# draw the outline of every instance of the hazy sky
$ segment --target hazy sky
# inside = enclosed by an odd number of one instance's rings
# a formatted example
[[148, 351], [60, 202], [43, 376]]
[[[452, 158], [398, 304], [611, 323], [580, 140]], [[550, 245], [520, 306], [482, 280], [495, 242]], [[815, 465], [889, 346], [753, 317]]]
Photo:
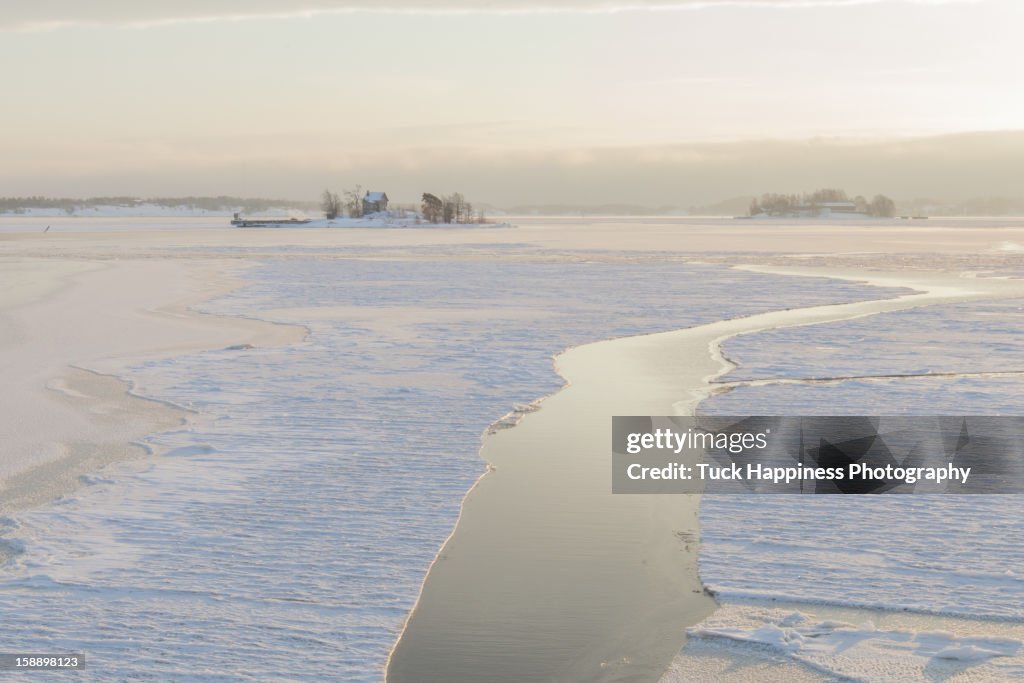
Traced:
[[850, 191], [905, 196], [950, 193], [975, 196], [998, 184], [1011, 194], [1024, 194], [1006, 175], [1024, 173], [1024, 113], [1024, 3], [1019, 0], [748, 0], [744, 1], [454, 0], [203, 0], [141, 3], [134, 0], [40, 0], [5, 4], [0, 14], [0, 83], [4, 92], [0, 131], [0, 195], [221, 194], [314, 198], [324, 186], [371, 185], [407, 201], [424, 191], [463, 191], [479, 201], [503, 205], [540, 202], [685, 204], [762, 191], [789, 191], [845, 183]]

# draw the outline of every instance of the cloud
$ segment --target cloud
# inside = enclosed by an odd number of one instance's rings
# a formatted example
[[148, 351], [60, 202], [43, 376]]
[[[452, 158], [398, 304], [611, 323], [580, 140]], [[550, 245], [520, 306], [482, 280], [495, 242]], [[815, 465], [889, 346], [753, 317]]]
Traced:
[[560, 13], [578, 12], [603, 13], [626, 11], [704, 9], [727, 6], [794, 8], [824, 6], [846, 6], [898, 2], [927, 5], [977, 2], [981, 0], [438, 0], [181, 0], [170, 2], [157, 0], [142, 2], [135, 0], [37, 0], [31, 3], [10, 3], [0, 16], [0, 30], [30, 31], [47, 30], [79, 25], [112, 25], [138, 28], [178, 23], [253, 19], [310, 17], [322, 15], [352, 13]]
[[476, 200], [502, 206], [554, 203], [592, 205], [620, 202], [649, 206], [705, 204], [729, 197], [756, 195], [765, 192], [799, 192], [821, 187], [842, 187], [854, 194], [884, 193], [897, 198], [934, 197], [949, 199], [1004, 196], [1023, 199], [1018, 179], [1024, 175], [1024, 131], [1003, 131], [916, 138], [882, 139], [749, 140], [724, 143], [551, 149], [481, 149], [473, 147], [406, 147], [391, 150], [323, 149], [323, 141], [310, 138], [243, 139], [239, 145], [207, 139], [166, 143], [139, 140], [72, 150], [25, 144], [23, 150], [0, 145], [0, 158], [25, 160], [0, 168], [0, 183], [10, 195], [88, 196], [93, 195], [255, 195], [314, 199], [324, 186], [343, 187], [358, 184], [383, 188], [398, 201], [412, 201], [423, 191], [451, 192], [458, 189]]

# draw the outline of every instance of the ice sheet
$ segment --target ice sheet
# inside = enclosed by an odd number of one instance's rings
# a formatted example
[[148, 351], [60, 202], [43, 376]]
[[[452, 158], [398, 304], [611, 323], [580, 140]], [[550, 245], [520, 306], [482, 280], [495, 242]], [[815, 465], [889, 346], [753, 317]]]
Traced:
[[0, 574], [0, 611], [4, 616], [5, 649], [76, 649], [89, 653], [92, 672], [75, 680], [151, 677], [163, 680], [379, 680], [388, 650], [416, 596], [425, 571], [455, 521], [462, 496], [484, 467], [477, 454], [481, 431], [519, 404], [526, 404], [558, 388], [550, 357], [566, 346], [610, 336], [669, 329], [776, 308], [882, 296], [878, 289], [832, 281], [785, 278], [668, 262], [632, 264], [426, 259], [358, 261], [297, 258], [269, 262], [250, 272], [254, 284], [208, 306], [207, 310], [306, 324], [311, 332], [306, 343], [286, 348], [229, 348], [146, 364], [132, 374], [138, 391], [200, 411], [189, 427], [150, 440], [170, 453], [143, 466], [108, 468], [73, 497], [14, 519], [3, 534], [16, 552]]

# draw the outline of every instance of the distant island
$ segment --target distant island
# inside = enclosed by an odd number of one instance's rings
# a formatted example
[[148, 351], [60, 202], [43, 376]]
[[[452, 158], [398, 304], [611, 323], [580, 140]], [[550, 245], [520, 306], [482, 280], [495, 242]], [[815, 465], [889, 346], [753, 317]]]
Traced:
[[0, 216], [49, 217], [147, 217], [230, 217], [232, 224], [244, 227], [287, 225], [333, 226], [446, 224], [479, 225], [492, 223], [486, 218], [491, 208], [487, 205], [474, 205], [458, 192], [445, 195], [423, 193], [418, 204], [401, 204], [392, 202], [385, 191], [364, 191], [357, 185], [340, 193], [324, 190], [319, 201], [235, 197], [224, 195], [213, 197], [186, 196], [182, 197], [164, 197], [102, 196], [86, 198], [57, 198], [41, 196], [15, 197], [0, 197]]
[[[890, 199], [884, 195], [876, 195], [871, 201], [859, 196], [849, 197], [845, 191], [825, 189], [806, 194], [786, 194], [740, 195], [705, 204], [664, 204], [650, 205], [626, 203], [577, 204], [571, 203], [497, 205], [481, 202], [458, 208], [459, 219], [471, 217], [474, 221], [481, 212], [490, 217], [516, 216], [629, 217], [699, 216], [710, 217], [825, 217], [887, 216], [1024, 216], [1024, 198], [992, 196], [963, 199], [924, 197]], [[325, 215], [323, 196], [318, 200], [240, 197], [227, 195], [166, 197], [102, 196], [83, 198], [37, 196], [0, 197], [0, 216], [52, 217], [231, 217], [237, 213], [247, 217], [312, 218]], [[423, 214], [423, 201], [389, 204], [389, 210]], [[440, 202], [441, 222], [444, 222], [444, 204], [447, 199], [450, 207], [461, 207], [451, 195], [434, 195]], [[342, 202], [350, 205], [352, 198], [345, 191]], [[339, 212], [351, 217], [352, 212], [342, 207]], [[455, 212], [448, 215], [456, 223]], [[436, 212], [437, 202], [430, 202]]]
[[825, 188], [802, 194], [764, 194], [750, 203], [749, 211], [746, 217], [827, 218], [864, 218], [869, 217], [884, 218], [896, 216], [896, 205], [892, 198], [879, 194], [868, 200], [862, 196], [857, 196], [851, 199], [843, 189]]

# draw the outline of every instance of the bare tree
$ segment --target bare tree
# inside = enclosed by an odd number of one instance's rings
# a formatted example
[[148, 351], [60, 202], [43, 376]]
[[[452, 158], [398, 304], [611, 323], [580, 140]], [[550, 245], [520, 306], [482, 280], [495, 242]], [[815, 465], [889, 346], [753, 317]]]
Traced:
[[333, 193], [329, 190], [325, 189], [322, 195], [320, 207], [326, 218], [332, 220], [338, 217], [342, 210], [342, 203], [341, 199], [337, 193]]
[[421, 211], [425, 221], [433, 223], [451, 223], [466, 224], [473, 223], [476, 217], [478, 223], [483, 223], [483, 211], [475, 214], [472, 203], [468, 202], [461, 193], [456, 192], [441, 198], [433, 194], [427, 193], [422, 194]]
[[464, 218], [465, 214], [465, 200], [462, 194], [457, 192], [448, 196], [445, 200], [445, 208], [444, 215], [445, 223], [461, 223], [465, 222]]
[[452, 195], [446, 197], [443, 202], [442, 217], [443, 222], [447, 224], [454, 222], [456, 214], [456, 206]]
[[354, 187], [344, 191], [345, 205], [349, 216], [355, 218], [363, 217], [363, 197], [361, 185], [356, 184]]

